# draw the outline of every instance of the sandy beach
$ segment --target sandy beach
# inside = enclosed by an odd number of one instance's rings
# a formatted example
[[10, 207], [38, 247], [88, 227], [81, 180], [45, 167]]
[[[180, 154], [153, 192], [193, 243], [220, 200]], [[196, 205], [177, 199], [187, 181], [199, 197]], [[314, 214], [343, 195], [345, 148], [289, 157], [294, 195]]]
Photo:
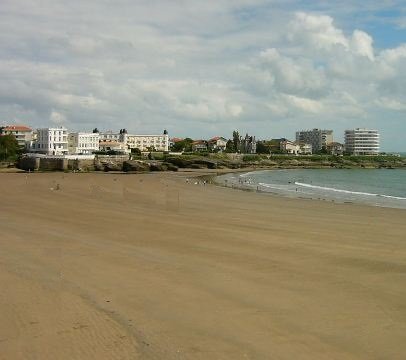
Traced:
[[186, 173], [117, 174], [107, 173], [0, 173], [1, 194], [0, 277], [0, 359], [72, 360], [97, 359], [405, 359], [406, 349], [406, 211], [402, 210], [277, 197], [269, 195], [198, 184]]

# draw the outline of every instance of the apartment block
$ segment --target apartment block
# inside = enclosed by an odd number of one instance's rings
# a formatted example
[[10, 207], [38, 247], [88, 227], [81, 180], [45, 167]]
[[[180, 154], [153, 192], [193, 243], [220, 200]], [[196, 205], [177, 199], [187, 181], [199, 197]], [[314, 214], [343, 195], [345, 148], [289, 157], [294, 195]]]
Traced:
[[345, 139], [345, 151], [351, 154], [356, 155], [375, 155], [379, 154], [380, 146], [380, 136], [377, 130], [374, 130], [362, 128], [358, 128], [351, 130], [346, 130], [344, 135]]
[[20, 147], [30, 149], [33, 138], [33, 132], [31, 128], [23, 125], [9, 125], [1, 128], [1, 133], [5, 135], [13, 135], [16, 139]]
[[296, 132], [296, 142], [300, 143], [304, 143], [311, 144], [313, 152], [319, 151], [327, 147], [327, 145], [333, 142], [333, 130], [326, 130], [315, 129], [311, 130], [304, 130]]

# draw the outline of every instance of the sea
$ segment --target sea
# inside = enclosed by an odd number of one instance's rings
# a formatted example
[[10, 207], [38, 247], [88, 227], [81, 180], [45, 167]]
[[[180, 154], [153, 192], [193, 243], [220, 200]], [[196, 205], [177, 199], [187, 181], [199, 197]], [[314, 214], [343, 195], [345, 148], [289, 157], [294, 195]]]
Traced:
[[255, 171], [241, 174], [236, 173], [219, 176], [217, 182], [226, 186], [275, 194], [288, 197], [313, 199], [343, 203], [356, 203], [377, 206], [406, 209], [406, 169], [288, 169], [284, 170], [276, 169], [272, 170]]

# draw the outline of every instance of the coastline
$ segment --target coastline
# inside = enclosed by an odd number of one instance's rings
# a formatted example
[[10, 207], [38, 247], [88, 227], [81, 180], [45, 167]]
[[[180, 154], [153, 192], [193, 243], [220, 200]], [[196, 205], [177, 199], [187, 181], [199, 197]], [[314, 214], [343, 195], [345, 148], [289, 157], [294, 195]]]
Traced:
[[[371, 206], [391, 208], [406, 209], [406, 198], [399, 195], [391, 195], [383, 193], [374, 193], [368, 192], [360, 188], [357, 191], [353, 190], [345, 189], [345, 182], [342, 189], [336, 185], [324, 185], [322, 182], [317, 185], [311, 184], [317, 177], [313, 179], [311, 173], [316, 172], [319, 176], [326, 172], [332, 173], [337, 171], [338, 174], [342, 171], [348, 170], [362, 172], [375, 171], [379, 169], [276, 169], [247, 169], [246, 171], [225, 173], [212, 178], [213, 183], [219, 186], [228, 187], [239, 190], [255, 192], [281, 197], [324, 201], [336, 203], [351, 203]], [[294, 173], [297, 177], [301, 178], [307, 174], [307, 181], [311, 183], [304, 183], [303, 180], [298, 181], [287, 177], [290, 172]], [[259, 181], [256, 175], [268, 172], [270, 174], [276, 170], [276, 175], [271, 178], [261, 176]], [[284, 174], [281, 179], [278, 174]], [[378, 174], [384, 170], [380, 169]]]
[[404, 210], [285, 198], [234, 190], [218, 186], [189, 183], [185, 180], [213, 172], [193, 171], [134, 174], [112, 173], [0, 173], [0, 180], [4, 188], [0, 213], [2, 232], [0, 243], [0, 285], [3, 290], [0, 300], [0, 359], [23, 359], [28, 357], [74, 359], [202, 359], [291, 358], [300, 353], [302, 359], [332, 359], [381, 358], [401, 359], [406, 350], [404, 340], [406, 290], [403, 285], [406, 271], [406, 255]]

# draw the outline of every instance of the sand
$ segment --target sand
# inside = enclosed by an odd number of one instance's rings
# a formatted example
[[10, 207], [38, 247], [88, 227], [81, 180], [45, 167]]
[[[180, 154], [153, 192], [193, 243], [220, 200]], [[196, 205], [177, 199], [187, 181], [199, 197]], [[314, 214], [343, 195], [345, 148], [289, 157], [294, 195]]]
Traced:
[[1, 173], [0, 240], [0, 360], [29, 359], [375, 359], [405, 359], [406, 350], [406, 211], [309, 200], [289, 199], [207, 185], [195, 185], [193, 180], [185, 183], [190, 174], [160, 173], [137, 175], [95, 173], [85, 174], [49, 173], [21, 174]]

